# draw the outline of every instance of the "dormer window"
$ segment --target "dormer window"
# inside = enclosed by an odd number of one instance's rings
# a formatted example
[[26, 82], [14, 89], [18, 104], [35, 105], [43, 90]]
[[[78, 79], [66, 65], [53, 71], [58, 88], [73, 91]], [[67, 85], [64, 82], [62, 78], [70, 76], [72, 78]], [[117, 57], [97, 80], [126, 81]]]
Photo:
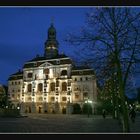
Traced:
[[34, 66], [37, 66], [37, 63], [34, 63]]
[[56, 60], [56, 64], [60, 64], [60, 60]]

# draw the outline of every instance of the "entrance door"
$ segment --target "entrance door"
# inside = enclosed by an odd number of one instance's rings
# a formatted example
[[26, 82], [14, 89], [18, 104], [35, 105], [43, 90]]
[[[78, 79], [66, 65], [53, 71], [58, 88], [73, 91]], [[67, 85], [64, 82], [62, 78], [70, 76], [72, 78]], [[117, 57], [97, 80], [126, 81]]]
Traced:
[[38, 112], [41, 113], [41, 107], [39, 105], [39, 109]]
[[63, 107], [62, 109], [62, 113], [65, 114], [66, 114], [66, 108]]

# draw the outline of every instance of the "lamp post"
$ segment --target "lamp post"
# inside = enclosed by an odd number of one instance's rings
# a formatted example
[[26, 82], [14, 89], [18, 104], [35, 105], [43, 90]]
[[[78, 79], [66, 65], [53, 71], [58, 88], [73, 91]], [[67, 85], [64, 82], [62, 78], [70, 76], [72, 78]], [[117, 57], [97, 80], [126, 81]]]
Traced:
[[89, 100], [89, 98], [84, 102], [87, 103], [87, 112], [88, 118], [90, 113], [89, 110], [89, 106], [92, 102], [93, 101]]

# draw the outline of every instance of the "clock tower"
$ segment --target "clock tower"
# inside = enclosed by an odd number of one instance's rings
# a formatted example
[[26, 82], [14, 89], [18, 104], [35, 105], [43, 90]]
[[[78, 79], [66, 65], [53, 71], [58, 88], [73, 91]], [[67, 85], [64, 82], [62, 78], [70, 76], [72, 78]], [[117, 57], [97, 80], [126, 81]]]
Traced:
[[58, 54], [58, 41], [56, 39], [56, 30], [52, 22], [48, 30], [48, 38], [45, 43], [45, 54], [44, 54], [46, 58], [53, 58], [57, 56]]

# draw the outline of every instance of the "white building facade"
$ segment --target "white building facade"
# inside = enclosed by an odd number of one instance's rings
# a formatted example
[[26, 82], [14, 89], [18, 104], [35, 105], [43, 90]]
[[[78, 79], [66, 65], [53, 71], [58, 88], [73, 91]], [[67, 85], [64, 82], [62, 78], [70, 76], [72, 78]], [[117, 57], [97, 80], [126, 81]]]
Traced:
[[97, 89], [95, 73], [92, 69], [85, 67], [76, 67], [68, 56], [58, 53], [58, 43], [56, 39], [56, 31], [52, 23], [48, 31], [48, 38], [45, 43], [45, 51], [44, 56], [37, 56], [33, 59], [25, 63], [23, 67], [23, 70], [16, 73], [10, 76], [8, 80], [8, 91], [11, 100], [15, 107], [20, 107], [21, 112], [26, 113], [65, 113], [69, 114], [73, 113], [73, 104], [79, 104], [81, 109], [86, 100], [90, 100], [92, 101], [91, 105], [94, 113], [94, 106], [97, 100]]

